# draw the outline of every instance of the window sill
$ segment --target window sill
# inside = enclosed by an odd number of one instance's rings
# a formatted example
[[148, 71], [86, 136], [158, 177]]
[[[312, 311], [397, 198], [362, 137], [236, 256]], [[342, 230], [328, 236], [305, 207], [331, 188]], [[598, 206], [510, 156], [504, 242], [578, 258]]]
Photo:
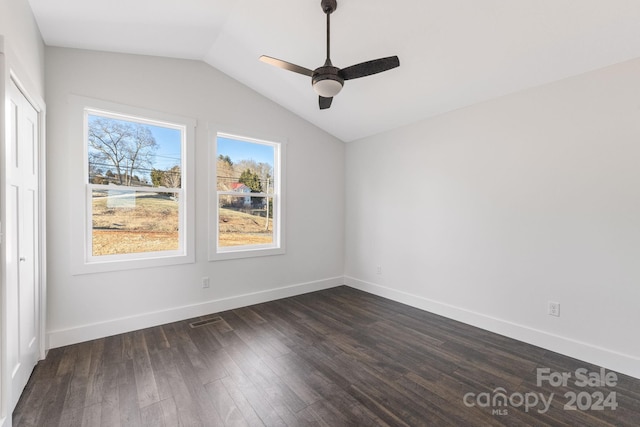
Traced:
[[210, 253], [209, 261], [220, 261], [225, 260], [249, 258], [267, 256], [281, 255], [285, 254], [285, 248], [268, 248], [260, 249], [253, 247], [244, 249], [236, 248], [232, 250]]
[[77, 275], [119, 271], [135, 269], [151, 268], [194, 263], [195, 259], [193, 255], [168, 255], [164, 256], [156, 256], [145, 258], [141, 256], [134, 259], [126, 260], [121, 259], [93, 261], [89, 261], [79, 264], [72, 265], [71, 272], [72, 275]]

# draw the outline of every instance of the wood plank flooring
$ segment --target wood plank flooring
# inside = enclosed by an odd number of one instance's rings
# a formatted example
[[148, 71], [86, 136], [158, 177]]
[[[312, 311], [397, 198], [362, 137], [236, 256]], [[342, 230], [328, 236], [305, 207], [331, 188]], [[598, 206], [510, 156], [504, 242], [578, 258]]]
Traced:
[[[636, 426], [640, 424], [640, 380], [617, 373], [616, 386], [576, 386], [575, 370], [583, 368], [589, 373], [600, 372], [598, 367], [347, 287], [340, 287], [51, 350], [46, 359], [38, 364], [13, 415], [14, 426], [333, 426], [545, 426], [571, 425], [576, 426]], [[553, 386], [547, 381], [537, 385], [537, 368], [549, 368], [549, 373], [572, 373], [566, 386]], [[566, 410], [564, 406], [571, 401], [564, 393], [575, 393], [583, 410]], [[616, 410], [611, 399], [601, 411], [591, 405], [604, 402], [598, 393], [615, 396]], [[188, 323], [209, 318], [213, 322], [192, 329]], [[552, 400], [547, 412], [540, 399]]]

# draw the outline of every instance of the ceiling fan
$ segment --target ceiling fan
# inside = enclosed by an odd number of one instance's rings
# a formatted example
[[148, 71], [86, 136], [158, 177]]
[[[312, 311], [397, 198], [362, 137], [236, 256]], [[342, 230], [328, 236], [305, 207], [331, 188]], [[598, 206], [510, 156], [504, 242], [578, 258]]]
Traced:
[[333, 97], [339, 93], [343, 86], [345, 80], [350, 80], [375, 74], [395, 68], [400, 65], [398, 57], [394, 56], [372, 60], [341, 69], [334, 67], [330, 59], [330, 15], [337, 9], [337, 0], [321, 0], [321, 6], [323, 11], [326, 15], [327, 28], [326, 35], [326, 46], [327, 52], [325, 64], [313, 70], [282, 60], [267, 56], [261, 56], [260, 60], [271, 65], [290, 71], [311, 77], [314, 90], [319, 96], [319, 105], [320, 109], [328, 109], [331, 105]]

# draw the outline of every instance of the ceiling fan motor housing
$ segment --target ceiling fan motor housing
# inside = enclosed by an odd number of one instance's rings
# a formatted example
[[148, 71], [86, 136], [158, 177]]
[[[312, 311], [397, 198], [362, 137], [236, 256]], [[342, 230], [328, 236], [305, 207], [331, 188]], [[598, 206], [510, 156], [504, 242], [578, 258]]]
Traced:
[[344, 79], [339, 74], [339, 68], [325, 64], [325, 65], [314, 70], [312, 77], [312, 85], [317, 94], [326, 98], [331, 98], [339, 93], [344, 83]]

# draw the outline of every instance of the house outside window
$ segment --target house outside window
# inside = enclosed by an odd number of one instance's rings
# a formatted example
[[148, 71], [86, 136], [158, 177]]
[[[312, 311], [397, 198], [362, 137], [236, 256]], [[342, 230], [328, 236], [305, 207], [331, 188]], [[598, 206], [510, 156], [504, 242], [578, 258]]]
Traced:
[[217, 133], [214, 138], [214, 147], [212, 159], [212, 168], [215, 179], [215, 190], [211, 194], [212, 217], [210, 224], [210, 260], [216, 260], [280, 254], [284, 253], [283, 224], [283, 196], [282, 186], [284, 145], [282, 143], [222, 133]]

